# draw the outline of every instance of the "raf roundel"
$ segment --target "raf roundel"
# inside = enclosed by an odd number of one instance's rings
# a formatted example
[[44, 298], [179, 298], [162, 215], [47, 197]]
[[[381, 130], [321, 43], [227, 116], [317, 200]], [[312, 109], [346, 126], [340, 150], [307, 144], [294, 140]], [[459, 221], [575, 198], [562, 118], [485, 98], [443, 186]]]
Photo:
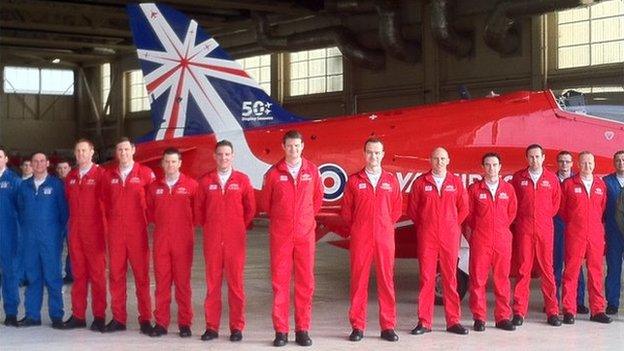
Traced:
[[345, 171], [339, 166], [335, 164], [328, 163], [320, 166], [319, 170], [324, 187], [324, 199], [327, 201], [336, 201], [340, 199], [343, 195], [347, 180], [347, 175]]

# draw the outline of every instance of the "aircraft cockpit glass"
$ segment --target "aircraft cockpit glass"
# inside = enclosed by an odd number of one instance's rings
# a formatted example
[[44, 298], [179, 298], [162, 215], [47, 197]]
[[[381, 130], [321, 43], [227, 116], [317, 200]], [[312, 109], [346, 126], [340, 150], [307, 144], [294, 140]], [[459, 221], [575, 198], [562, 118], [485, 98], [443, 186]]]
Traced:
[[624, 122], [624, 87], [612, 86], [614, 87], [593, 87], [585, 88], [565, 89], [558, 92], [553, 90], [560, 108], [566, 111], [590, 116], [594, 116], [622, 122]]

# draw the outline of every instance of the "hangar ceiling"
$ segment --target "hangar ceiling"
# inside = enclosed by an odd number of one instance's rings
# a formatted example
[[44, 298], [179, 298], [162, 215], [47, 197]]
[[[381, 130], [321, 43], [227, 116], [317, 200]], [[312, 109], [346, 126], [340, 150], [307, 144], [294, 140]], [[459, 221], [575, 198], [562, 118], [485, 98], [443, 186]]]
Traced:
[[[493, 50], [502, 55], [512, 55], [520, 46], [518, 23], [520, 18], [596, 3], [601, 0], [485, 0], [464, 1], [458, 0], [301, 0], [172, 0], [159, 2], [170, 5], [195, 19], [236, 57], [276, 51], [294, 51], [326, 46], [338, 46], [345, 57], [358, 65], [373, 69], [384, 68], [386, 55], [407, 62], [419, 62], [423, 32], [430, 34], [441, 49], [458, 57], [470, 56], [476, 40], [482, 40]], [[134, 51], [125, 6], [128, 1], [114, 0], [3, 0], [0, 6], [0, 53], [3, 57], [34, 64], [59, 58], [64, 65], [85, 65], [109, 61]], [[477, 13], [488, 13], [485, 20], [475, 24], [470, 17]], [[483, 38], [477, 38], [473, 35], [475, 26], [482, 26]]]

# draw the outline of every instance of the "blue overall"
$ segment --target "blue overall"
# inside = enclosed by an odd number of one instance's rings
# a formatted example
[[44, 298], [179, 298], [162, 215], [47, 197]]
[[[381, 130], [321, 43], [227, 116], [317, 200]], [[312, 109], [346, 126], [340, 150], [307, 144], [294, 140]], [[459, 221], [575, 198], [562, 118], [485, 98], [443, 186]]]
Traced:
[[6, 316], [17, 316], [19, 301], [19, 293], [18, 286], [19, 280], [17, 275], [18, 255], [18, 243], [20, 239], [18, 222], [17, 203], [17, 193], [22, 179], [9, 169], [5, 169], [0, 179], [0, 270], [2, 274], [0, 281], [4, 312]]
[[605, 293], [608, 306], [619, 307], [621, 282], [622, 264], [624, 249], [624, 236], [619, 229], [615, 218], [617, 202], [619, 196], [622, 189], [618, 181], [615, 172], [604, 177], [603, 179], [607, 187], [607, 205], [605, 213], [606, 258], [607, 268], [607, 272], [605, 280]]
[[33, 177], [22, 182], [18, 195], [18, 205], [20, 221], [24, 240], [24, 259], [26, 275], [29, 284], [26, 289], [25, 300], [26, 317], [37, 321], [41, 320], [41, 311], [44, 283], [47, 289], [49, 315], [52, 320], [59, 320], [63, 318], [62, 281], [62, 267], [61, 256], [64, 239], [63, 235], [68, 217], [68, 209], [62, 181], [54, 176], [48, 175], [43, 183], [36, 190]]

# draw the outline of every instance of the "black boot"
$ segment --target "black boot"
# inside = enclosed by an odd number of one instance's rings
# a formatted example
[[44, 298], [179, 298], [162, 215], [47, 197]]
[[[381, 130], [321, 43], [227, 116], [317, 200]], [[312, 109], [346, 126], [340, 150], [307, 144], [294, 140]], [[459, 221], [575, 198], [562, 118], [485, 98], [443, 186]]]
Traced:
[[52, 319], [52, 325], [51, 325], [53, 329], [64, 329], [64, 324], [62, 320], [63, 319], [57, 318], [59, 319], [54, 318], [56, 319]]
[[495, 323], [496, 328], [508, 331], [513, 331], [517, 328], [516, 327], [510, 320], [506, 319], [499, 321]]
[[573, 314], [569, 313], [564, 313], [563, 318], [563, 324], [567, 324], [570, 325], [575, 324], [575, 319]]
[[358, 329], [356, 329], [354, 328], [349, 336], [349, 340], [355, 342], [362, 340], [363, 336], [363, 331]]
[[275, 338], [273, 342], [273, 346], [277, 347], [281, 347], [286, 345], [288, 342], [288, 334], [286, 333], [275, 332]]
[[310, 337], [309, 336], [307, 331], [297, 331], [295, 334], [295, 341], [298, 345], [303, 346], [310, 346], [312, 345], [312, 341]]
[[551, 315], [547, 317], [547, 323], [552, 326], [558, 327], [562, 325], [561, 320], [558, 315]]
[[105, 329], [105, 319], [103, 318], [94, 318], [94, 319], [90, 327], [90, 330], [95, 332], [99, 332], [103, 333]]
[[63, 329], [70, 330], [68, 329], [85, 328], [86, 326], [86, 322], [84, 319], [80, 319], [72, 315], [68, 320], [63, 323]]
[[473, 326], [473, 330], [478, 332], [482, 332], [485, 331], [485, 322], [481, 320], [475, 320]]
[[606, 314], [611, 315], [619, 314], [618, 313], [618, 307], [616, 306], [607, 306], [606, 310]]
[[117, 321], [118, 320], [113, 319], [104, 327], [104, 332], [109, 333], [111, 332], [124, 331], [126, 330], [126, 325]]
[[154, 328], [151, 323], [150, 321], [144, 321], [140, 322], [140, 333], [144, 334], [145, 335], [151, 336], [151, 334]]
[[233, 329], [235, 330], [232, 330], [229, 339], [233, 342], [238, 342], [242, 340], [243, 338], [242, 331], [237, 329]]
[[431, 332], [431, 329], [423, 326], [421, 323], [417, 323], [419, 324], [413, 329], [412, 329], [410, 333], [413, 335], [420, 335]]
[[395, 342], [399, 340], [399, 338], [398, 336], [393, 329], [386, 329], [381, 332], [380, 337], [386, 341]]
[[591, 316], [590, 319], [592, 321], [605, 324], [608, 324], [612, 322], [612, 319], [604, 313], [598, 313], [596, 314]]
[[524, 317], [518, 314], [514, 314], [513, 318], [511, 321], [511, 323], [517, 327], [521, 326], [524, 321]]
[[24, 327], [41, 326], [41, 320], [34, 320], [30, 318], [26, 317], [24, 318], [18, 322], [18, 327]]
[[183, 326], [179, 326], [179, 336], [183, 338], [190, 337], [192, 336], [192, 333], [190, 327], [185, 325], [181, 325]]
[[590, 312], [588, 308], [584, 305], [583, 304], [579, 304], [578, 306], [577, 304], [577, 313], [580, 314], [588, 314]]
[[215, 331], [211, 329], [206, 329], [204, 334], [201, 336], [201, 340], [204, 341], [209, 341], [218, 337], [218, 333]]
[[5, 326], [9, 326], [18, 327], [18, 324], [17, 317], [13, 315], [7, 315], [5, 319], [4, 324]]
[[468, 330], [459, 323], [458, 323], [446, 328], [448, 332], [460, 335], [466, 335], [470, 332]]
[[151, 330], [149, 334], [150, 337], [159, 337], [163, 335], [166, 335], [168, 332], [166, 328], [158, 324], [156, 324]]

